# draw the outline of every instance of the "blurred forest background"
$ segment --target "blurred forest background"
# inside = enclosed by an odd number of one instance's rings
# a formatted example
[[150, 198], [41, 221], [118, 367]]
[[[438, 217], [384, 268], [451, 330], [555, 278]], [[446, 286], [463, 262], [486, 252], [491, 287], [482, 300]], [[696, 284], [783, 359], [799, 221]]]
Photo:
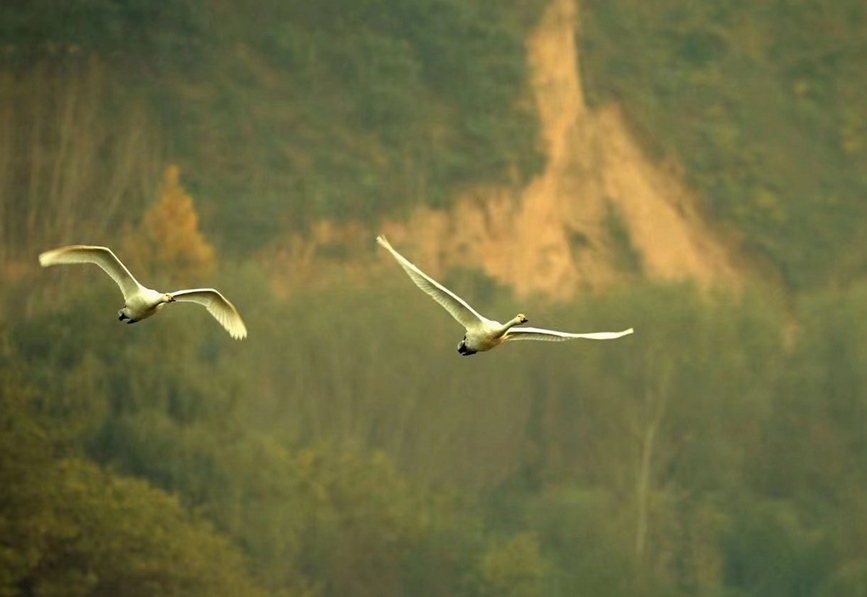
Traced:
[[[606, 288], [554, 299], [503, 282], [471, 264], [436, 272], [482, 311], [501, 318], [525, 311], [534, 324], [578, 331], [636, 328], [636, 335], [613, 343], [520, 344], [468, 359], [457, 357], [460, 329], [373, 245], [376, 231], [424, 210], [453, 210], [468, 188], [524, 188], [546, 169], [543, 122], [534, 103], [526, 41], [550, 7], [546, 0], [262, 0], [254, 6], [230, 0], [5, 0], [0, 7], [0, 596], [180, 595], [513, 597], [560, 596], [864, 596], [867, 585], [867, 237], [864, 233], [867, 183], [867, 6], [861, 1], [578, 0], [574, 29], [575, 65], [591, 111], [616, 106], [653, 165], [682, 179], [700, 216], [737, 262], [738, 283], [710, 285], [652, 276], [642, 264], [654, 247], [637, 243], [612, 203], [604, 218], [616, 270]], [[156, 288], [215, 286], [238, 305], [251, 335], [233, 343], [206, 313], [178, 306], [132, 328], [113, 321], [122, 298], [96, 267], [38, 269], [37, 253], [64, 243], [109, 244], [141, 280]], [[313, 231], [341, 229], [361, 240], [311, 249]], [[425, 270], [424, 247], [394, 243]]]

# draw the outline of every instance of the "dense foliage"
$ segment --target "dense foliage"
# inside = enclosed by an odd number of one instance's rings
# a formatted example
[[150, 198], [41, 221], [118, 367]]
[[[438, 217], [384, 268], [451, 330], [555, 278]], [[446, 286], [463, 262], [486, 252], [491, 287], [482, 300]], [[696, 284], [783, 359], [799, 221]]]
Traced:
[[681, 164], [688, 179], [705, 198], [708, 213], [742, 235], [744, 247], [752, 257], [772, 263], [790, 287], [798, 289], [845, 283], [867, 269], [867, 249], [860, 224], [867, 216], [864, 197], [867, 192], [867, 79], [862, 75], [867, 56], [863, 35], [867, 22], [867, 7], [858, 0], [737, 1], [727, 2], [671, 0], [649, 3], [638, 0], [582, 0], [580, 48], [588, 94], [593, 102], [617, 101], [648, 143], [663, 157]]
[[[10, 365], [0, 367], [0, 526], [4, 543], [0, 555], [0, 595], [155, 595], [266, 595], [250, 580], [241, 551], [199, 518], [191, 515], [172, 497], [142, 481], [120, 477], [78, 456], [65, 456], [52, 441], [59, 439], [35, 415], [39, 396]], [[62, 427], [63, 420], [52, 421]]]
[[[169, 158], [181, 164], [196, 195], [209, 199], [211, 228], [235, 249], [256, 249], [278, 232], [301, 229], [315, 217], [374, 220], [387, 211], [403, 210], [422, 201], [442, 204], [450, 193], [472, 183], [519, 184], [540, 167], [537, 122], [529, 98], [523, 41], [543, 1], [493, 0], [331, 0], [324, 2], [269, 0], [255, 7], [215, 0], [178, 0], [156, 4], [111, 0], [76, 3], [44, 1], [4, 3], [5, 18], [0, 18], [0, 43], [6, 50], [6, 70], [26, 86], [35, 66], [86, 79], [82, 64], [95, 55], [109, 72], [110, 88], [134, 88], [162, 135]], [[122, 111], [102, 114], [112, 126], [124, 127]], [[12, 122], [27, 123], [19, 114]]]
[[[8, 292], [32, 297], [30, 317], [3, 322], [2, 519], [12, 538], [0, 567], [8, 586], [27, 593], [32, 583], [82, 582], [81, 594], [98, 594], [88, 587], [132, 583], [141, 568], [161, 586], [209, 586], [212, 565], [219, 568], [221, 584], [254, 582], [274, 595], [558, 595], [589, 591], [596, 595], [851, 595], [864, 579], [867, 478], [861, 419], [866, 405], [862, 370], [864, 289], [803, 299], [794, 329], [765, 298], [702, 295], [687, 287], [644, 287], [538, 311], [534, 320], [576, 329], [636, 326], [638, 335], [618, 342], [557, 345], [515, 344], [499, 352], [462, 360], [454, 350], [456, 330], [433, 303], [421, 301], [397, 271], [374, 287], [303, 293], [287, 301], [271, 298], [257, 264], [224, 269], [224, 282], [234, 280], [232, 297], [245, 313], [252, 337], [242, 343], [231, 342], [206, 314], [180, 306], [136, 327], [118, 325], [104, 307], [118, 297], [101, 272], [79, 270], [80, 280], [23, 282]], [[498, 314], [516, 310], [509, 295], [497, 290], [482, 306]], [[212, 523], [213, 531], [188, 517], [164, 491]], [[50, 301], [57, 291], [76, 298], [61, 309]], [[232, 565], [201, 562], [209, 549]], [[236, 554], [248, 557], [250, 581]], [[47, 293], [36, 290], [47, 283], [61, 285]]]

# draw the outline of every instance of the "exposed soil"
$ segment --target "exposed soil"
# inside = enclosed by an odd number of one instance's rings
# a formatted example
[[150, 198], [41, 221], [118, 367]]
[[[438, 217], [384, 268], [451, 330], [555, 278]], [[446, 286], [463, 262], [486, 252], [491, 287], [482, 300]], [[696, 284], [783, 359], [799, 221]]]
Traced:
[[[531, 83], [540, 117], [547, 160], [545, 170], [523, 189], [478, 188], [458, 198], [452, 210], [417, 209], [407, 220], [386, 222], [381, 231], [401, 250], [432, 275], [439, 276], [453, 266], [478, 268], [501, 284], [511, 286], [519, 296], [540, 295], [563, 301], [578, 292], [600, 290], [641, 276], [659, 280], [692, 279], [703, 285], [737, 286], [741, 277], [728, 244], [697, 213], [694, 197], [673, 171], [651, 161], [636, 140], [615, 105], [594, 111], [587, 108], [580, 83], [575, 33], [578, 18], [576, 0], [553, 0], [527, 44], [528, 61], [533, 74]], [[297, 243], [290, 252], [312, 267], [311, 257], [325, 244], [364, 242], [365, 232], [355, 225], [341, 230], [324, 222], [303, 245]], [[367, 232], [371, 247], [375, 235]], [[298, 263], [290, 254], [287, 260]]]

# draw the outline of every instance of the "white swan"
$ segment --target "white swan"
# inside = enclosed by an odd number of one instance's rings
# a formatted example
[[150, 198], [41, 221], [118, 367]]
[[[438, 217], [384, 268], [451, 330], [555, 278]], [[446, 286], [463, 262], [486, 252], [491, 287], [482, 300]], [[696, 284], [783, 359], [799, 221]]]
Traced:
[[581, 338], [599, 340], [615, 339], [633, 333], [633, 328], [618, 332], [583, 333], [579, 334], [529, 327], [514, 327], [529, 321], [523, 314], [519, 314], [504, 324], [483, 317], [458, 296], [428, 276], [394, 249], [383, 235], [377, 237], [378, 243], [390, 252], [417, 286], [445, 308], [466, 330], [466, 334], [458, 346], [458, 352], [465, 356], [492, 349], [506, 341], [519, 340], [562, 341]]
[[165, 304], [175, 302], [191, 302], [204, 306], [208, 311], [228, 332], [232, 338], [243, 339], [247, 334], [246, 327], [234, 306], [216, 290], [207, 288], [180, 290], [168, 293], [162, 293], [141, 285], [109, 248], [98, 246], [73, 245], [50, 250], [39, 255], [39, 262], [44, 267], [61, 264], [94, 263], [104, 270], [120, 288], [126, 304], [118, 313], [118, 319], [131, 324], [150, 317], [163, 308]]

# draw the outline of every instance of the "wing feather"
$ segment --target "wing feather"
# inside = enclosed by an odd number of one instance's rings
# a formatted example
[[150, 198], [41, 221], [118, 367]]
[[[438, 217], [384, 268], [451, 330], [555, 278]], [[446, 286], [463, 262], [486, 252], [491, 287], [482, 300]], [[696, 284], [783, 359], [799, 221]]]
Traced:
[[582, 339], [607, 340], [619, 338], [634, 333], [633, 328], [618, 332], [573, 333], [564, 332], [531, 327], [512, 327], [505, 336], [505, 340], [526, 340], [549, 341], [563, 341], [571, 339]]
[[125, 300], [138, 293], [143, 286], [135, 279], [125, 266], [109, 248], [100, 246], [71, 245], [44, 252], [39, 255], [39, 262], [44, 267], [62, 264], [71, 264], [92, 263], [97, 265], [111, 277], [120, 288]]
[[245, 338], [247, 334], [247, 329], [237, 310], [231, 302], [215, 289], [205, 288], [193, 289], [180, 290], [170, 293], [173, 299], [178, 302], [190, 302], [204, 306], [213, 317], [225, 328], [232, 338], [239, 339]]
[[394, 249], [383, 235], [377, 236], [377, 242], [391, 253], [413, 281], [419, 288], [430, 296], [449, 312], [453, 317], [467, 329], [488, 321], [478, 313], [463, 300], [445, 287], [428, 276]]

